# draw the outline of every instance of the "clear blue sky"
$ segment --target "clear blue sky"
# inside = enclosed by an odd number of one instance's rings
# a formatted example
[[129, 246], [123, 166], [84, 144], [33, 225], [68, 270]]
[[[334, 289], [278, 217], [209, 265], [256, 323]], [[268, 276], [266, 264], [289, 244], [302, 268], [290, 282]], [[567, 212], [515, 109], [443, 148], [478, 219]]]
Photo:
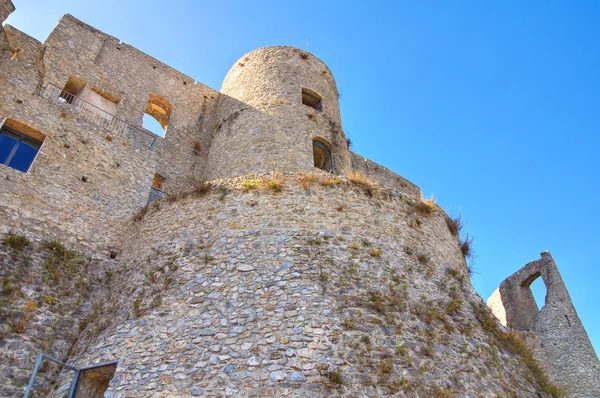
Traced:
[[451, 214], [461, 210], [469, 233], [475, 237], [476, 267], [479, 272], [472, 280], [476, 289], [485, 300], [503, 279], [528, 262], [538, 259], [541, 251], [550, 250], [558, 264], [575, 305], [595, 347], [600, 353], [600, 315], [595, 305], [599, 298], [600, 261], [596, 252], [600, 241], [599, 188], [600, 156], [600, 1], [432, 1], [356, 2], [214, 1], [13, 0], [17, 9], [7, 22], [43, 41], [63, 13], [69, 13], [91, 25], [126, 42], [217, 90], [229, 68], [246, 52], [267, 45], [290, 45], [306, 49], [306, 38], [310, 37], [312, 52], [330, 66], [340, 88], [343, 127], [354, 143], [354, 151], [386, 166], [420, 186], [425, 196], [433, 194], [441, 206]]

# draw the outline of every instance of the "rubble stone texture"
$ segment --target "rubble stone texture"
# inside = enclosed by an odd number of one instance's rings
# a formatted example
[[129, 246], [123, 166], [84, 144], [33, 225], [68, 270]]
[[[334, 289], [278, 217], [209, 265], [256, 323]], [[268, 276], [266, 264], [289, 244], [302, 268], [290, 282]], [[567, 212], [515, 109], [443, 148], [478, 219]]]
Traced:
[[[488, 305], [503, 325], [520, 331], [529, 332], [540, 342], [539, 354], [546, 362], [550, 372], [558, 384], [569, 386], [569, 392], [574, 396], [600, 396], [600, 364], [592, 345], [574, 307], [568, 292], [554, 261], [549, 252], [542, 252], [541, 259], [529, 263], [501, 283], [499, 287], [488, 300]], [[530, 287], [531, 283], [538, 277], [542, 278], [547, 290], [544, 306], [539, 311]]]
[[[241, 57], [227, 74], [218, 92], [116, 39], [66, 14], [43, 44], [6, 24], [0, 30], [0, 122], [44, 143], [27, 173], [0, 164], [0, 396], [21, 397], [40, 351], [79, 368], [117, 361], [118, 366], [91, 370], [80, 380], [78, 395], [111, 397], [266, 396], [547, 397], [557, 394], [539, 368], [574, 397], [597, 394], [589, 378], [598, 362], [570, 301], [546, 317], [507, 306], [512, 290], [501, 296], [506, 322], [523, 322], [523, 333], [540, 364], [502, 340], [510, 332], [496, 321], [469, 282], [467, 263], [447, 215], [434, 204], [424, 204], [418, 187], [390, 170], [351, 152], [342, 128], [336, 83], [329, 68], [313, 55], [291, 47], [263, 47]], [[74, 373], [46, 362], [34, 382], [34, 397], [66, 397], [72, 384]], [[327, 143], [333, 155], [334, 174], [314, 168], [313, 142]], [[144, 112], [154, 116], [166, 130], [164, 137], [156, 136], [141, 127]], [[0, 21], [15, 9], [9, 0], [0, 0]], [[304, 105], [303, 90], [320, 102]], [[551, 276], [568, 295], [554, 266]], [[29, 243], [21, 246], [11, 238], [26, 236]], [[544, 348], [551, 339], [562, 349]], [[566, 332], [563, 311], [571, 323]]]

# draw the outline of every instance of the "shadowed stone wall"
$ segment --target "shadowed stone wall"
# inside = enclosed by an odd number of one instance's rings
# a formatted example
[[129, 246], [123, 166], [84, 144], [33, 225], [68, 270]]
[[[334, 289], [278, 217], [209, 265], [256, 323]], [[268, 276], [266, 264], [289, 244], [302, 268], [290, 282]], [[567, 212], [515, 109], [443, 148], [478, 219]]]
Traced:
[[[542, 252], [541, 259], [529, 263], [505, 280], [488, 300], [488, 305], [504, 325], [520, 331], [530, 332], [540, 343], [541, 356], [548, 359], [544, 364], [552, 380], [556, 383], [562, 385], [571, 397], [600, 397], [600, 363], [574, 307], [568, 292], [556, 265], [549, 252]], [[541, 277], [547, 290], [544, 306], [539, 311], [529, 285], [538, 277]]]

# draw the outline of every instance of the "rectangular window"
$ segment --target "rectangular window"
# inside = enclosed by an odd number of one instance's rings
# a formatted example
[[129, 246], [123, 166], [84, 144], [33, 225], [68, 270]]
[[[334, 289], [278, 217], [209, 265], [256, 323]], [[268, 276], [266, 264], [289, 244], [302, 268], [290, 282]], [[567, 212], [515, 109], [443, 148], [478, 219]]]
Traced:
[[322, 111], [322, 98], [316, 93], [310, 90], [302, 88], [302, 104], [313, 108], [318, 111]]
[[77, 98], [80, 96], [86, 85], [86, 82], [82, 80], [72, 76], [70, 76], [65, 86], [60, 95], [60, 99], [70, 104], [74, 104]]
[[43, 142], [37, 140], [5, 125], [0, 130], [0, 163], [23, 172], [27, 172], [39, 150]]

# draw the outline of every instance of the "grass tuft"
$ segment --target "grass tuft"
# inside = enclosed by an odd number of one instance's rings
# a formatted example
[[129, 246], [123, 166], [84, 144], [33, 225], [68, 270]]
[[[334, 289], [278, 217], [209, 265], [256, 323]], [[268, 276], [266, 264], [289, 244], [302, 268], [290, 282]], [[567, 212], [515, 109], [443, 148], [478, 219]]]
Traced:
[[285, 183], [282, 175], [280, 171], [275, 171], [271, 177], [270, 178], [266, 178], [263, 180], [263, 184], [270, 190], [277, 192], [278, 192], [282, 191], [285, 186]]
[[440, 210], [439, 207], [433, 198], [429, 198], [431, 199], [417, 201], [414, 206], [415, 210], [419, 215], [423, 216], [427, 216], [432, 214]]
[[369, 254], [373, 257], [380, 257], [382, 254], [382, 250], [378, 248], [373, 248], [369, 250]]
[[202, 197], [206, 195], [212, 188], [212, 184], [211, 183], [204, 180], [194, 180], [193, 193], [195, 196]]
[[30, 245], [31, 243], [25, 236], [13, 234], [14, 233], [8, 233], [4, 240], [4, 244], [7, 246], [19, 251]]
[[484, 330], [496, 338], [500, 346], [513, 355], [517, 355], [521, 357], [522, 361], [532, 374], [535, 382], [539, 388], [543, 392], [555, 398], [560, 398], [565, 396], [564, 392], [557, 386], [551, 383], [546, 374], [535, 358], [524, 340], [514, 330], [506, 331], [500, 328], [495, 318], [489, 309], [482, 303], [478, 304], [472, 303], [472, 307], [475, 315]]
[[242, 184], [242, 188], [247, 191], [256, 189], [259, 187], [259, 183], [257, 180], [253, 179], [247, 179], [249, 180], [245, 180]]
[[364, 189], [366, 196], [372, 197], [374, 193], [380, 189], [378, 185], [363, 174], [359, 172], [350, 172], [347, 176], [348, 182], [363, 189]]
[[448, 228], [452, 235], [458, 237], [460, 233], [464, 226], [464, 222], [462, 221], [462, 217], [460, 212], [454, 217], [447, 216], [446, 221]]
[[468, 235], [470, 234], [466, 234], [464, 238], [464, 239], [461, 240], [460, 244], [460, 248], [463, 255], [466, 259], [470, 259], [474, 258], [475, 255], [473, 247], [473, 238]]

